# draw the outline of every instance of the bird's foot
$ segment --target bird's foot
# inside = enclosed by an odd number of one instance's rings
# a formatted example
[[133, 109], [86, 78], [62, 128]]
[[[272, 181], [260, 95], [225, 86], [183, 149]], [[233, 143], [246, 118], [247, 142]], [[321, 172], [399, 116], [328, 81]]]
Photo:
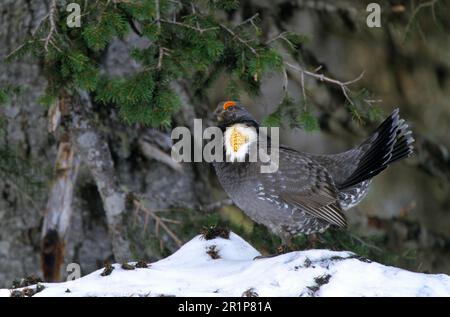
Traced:
[[289, 247], [287, 245], [281, 244], [283, 245], [278, 246], [276, 251], [277, 253], [275, 254], [279, 255], [283, 254], [289, 251]]
[[253, 259], [254, 260], [270, 258], [275, 257], [279, 255], [281, 255], [285, 253], [289, 252], [289, 247], [283, 244], [278, 247], [277, 246], [276, 252], [275, 254], [265, 255], [258, 256]]

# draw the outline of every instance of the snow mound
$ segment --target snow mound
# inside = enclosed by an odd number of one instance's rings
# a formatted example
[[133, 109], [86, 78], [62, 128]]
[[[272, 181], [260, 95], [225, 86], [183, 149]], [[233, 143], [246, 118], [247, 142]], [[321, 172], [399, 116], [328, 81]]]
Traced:
[[[261, 254], [235, 233], [230, 233], [229, 239], [219, 238], [208, 240], [199, 235], [183, 246], [171, 256], [152, 264], [147, 268], [123, 269], [120, 264], [114, 264], [111, 274], [102, 277], [103, 268], [77, 280], [60, 283], [43, 283], [45, 288], [33, 296], [221, 296], [441, 296], [450, 296], [450, 276], [439, 274], [434, 275], [410, 272], [402, 269], [386, 266], [360, 258], [350, 252], [337, 252], [326, 250], [317, 250], [297, 251], [269, 258], [253, 259]], [[0, 290], [0, 296], [10, 296], [11, 290]]]

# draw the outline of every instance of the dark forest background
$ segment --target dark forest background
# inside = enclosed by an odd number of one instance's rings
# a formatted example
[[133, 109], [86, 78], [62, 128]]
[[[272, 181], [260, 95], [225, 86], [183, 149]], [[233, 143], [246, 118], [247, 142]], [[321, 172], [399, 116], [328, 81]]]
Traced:
[[[450, 4], [446, 1], [378, 1], [382, 9], [381, 28], [368, 28], [366, 22], [368, 1], [256, 0], [228, 1], [157, 1], [161, 11], [150, 1], [78, 1], [84, 10], [80, 30], [64, 29], [66, 1], [3, 0], [0, 4], [0, 176], [0, 287], [9, 287], [13, 280], [31, 274], [42, 276], [44, 268], [47, 280], [66, 279], [65, 265], [72, 262], [80, 263], [84, 275], [104, 265], [104, 261], [145, 260], [153, 261], [173, 253], [178, 247], [208, 226], [219, 224], [229, 227], [265, 254], [273, 253], [281, 242], [263, 227], [253, 223], [227, 200], [217, 181], [212, 167], [205, 163], [175, 164], [170, 161], [170, 130], [176, 126], [193, 126], [192, 118], [203, 118], [209, 122], [213, 110], [219, 101], [237, 98], [261, 121], [271, 125], [282, 125], [282, 142], [296, 149], [318, 153], [330, 153], [343, 151], [359, 143], [396, 107], [411, 126], [416, 140], [416, 153], [410, 159], [394, 164], [374, 180], [370, 193], [362, 203], [347, 213], [350, 224], [348, 232], [331, 231], [319, 236], [314, 243], [301, 236], [296, 241], [298, 248], [319, 247], [354, 251], [377, 261], [421, 272], [450, 274], [450, 137]], [[228, 51], [251, 54], [250, 46], [255, 45], [263, 57], [256, 61], [250, 57], [242, 63], [224, 58]], [[192, 27], [158, 26], [157, 11], [170, 21], [179, 21]], [[314, 74], [324, 74], [335, 83], [297, 71], [285, 63], [298, 65]], [[9, 54], [38, 36], [44, 40], [32, 43], [12, 59]], [[205, 7], [210, 8], [208, 20], [195, 15]], [[199, 31], [215, 27], [221, 30], [211, 36]], [[104, 23], [98, 10], [103, 10], [111, 19]], [[251, 69], [249, 74], [236, 72], [232, 67]], [[48, 16], [55, 16], [55, 33], [51, 35], [52, 23]], [[151, 86], [156, 93], [149, 97], [146, 89]], [[177, 34], [186, 41], [172, 39]]]

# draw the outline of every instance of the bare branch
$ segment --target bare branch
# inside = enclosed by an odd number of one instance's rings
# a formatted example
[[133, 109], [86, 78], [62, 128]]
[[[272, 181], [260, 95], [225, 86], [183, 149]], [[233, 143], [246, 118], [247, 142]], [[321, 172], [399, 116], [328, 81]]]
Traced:
[[287, 93], [288, 87], [288, 77], [287, 72], [285, 67], [283, 67], [283, 86], [282, 86], [284, 93]]
[[257, 26], [254, 24], [254, 20], [259, 16], [259, 13], [254, 14], [252, 17], [251, 17], [243, 21], [236, 26], [237, 27], [239, 27], [248, 23], [249, 23], [256, 29], [254, 30], [258, 30]]
[[[352, 84], [360, 80], [364, 76], [364, 72], [362, 72], [359, 76], [352, 80], [344, 82], [328, 77], [323, 74], [318, 73], [309, 71], [302, 68], [302, 67], [294, 65], [288, 62], [284, 62], [284, 64], [297, 71], [300, 72], [301, 76], [308, 75], [306, 76], [312, 77], [320, 81], [325, 82], [326, 82], [339, 86], [347, 100], [353, 105], [354, 103], [349, 96], [348, 93], [350, 90], [347, 86]], [[302, 77], [302, 85], [304, 88], [304, 80]]]
[[[192, 12], [194, 15], [197, 14], [196, 7], [195, 8], [195, 3], [193, 2], [191, 2], [191, 6]], [[196, 21], [196, 27], [200, 29], [200, 27], [198, 21]]]
[[414, 10], [409, 20], [405, 30], [403, 41], [405, 41], [408, 34], [410, 30], [412, 23], [418, 14], [421, 10], [427, 7], [431, 7], [432, 13], [434, 17], [434, 8], [435, 4], [440, 0], [431, 0], [431, 1], [420, 3]]
[[[161, 19], [160, 8], [160, 4], [159, 0], [155, 0], [156, 21], [156, 22], [159, 34], [161, 33]], [[159, 45], [158, 61], [157, 65], [157, 69], [160, 70], [162, 66], [163, 56], [164, 54], [163, 49], [161, 45]]]
[[31, 33], [32, 36], [34, 36], [42, 24], [47, 18], [48, 20], [49, 14], [46, 14], [40, 21], [36, 26], [34, 30]]
[[231, 35], [232, 35], [232, 37], [236, 39], [249, 49], [253, 54], [257, 55], [256, 49], [252, 47], [252, 46], [247, 43], [249, 42], [243, 39], [237, 34], [225, 25], [223, 24], [218, 24]]
[[180, 22], [163, 19], [158, 20], [163, 23], [171, 24], [186, 28], [194, 30], [201, 33], [212, 30], [219, 29], [218, 27], [214, 27], [206, 28], [204, 29], [195, 27], [184, 23], [180, 23]]
[[304, 74], [302, 71], [301, 76], [301, 85], [302, 93], [304, 101], [304, 107], [306, 111], [306, 99], [307, 101], [306, 92], [304, 76]]
[[5, 59], [8, 59], [17, 52], [25, 46], [25, 45], [33, 43], [37, 41], [45, 41], [45, 39], [40, 39], [38, 40], [30, 40], [23, 43], [18, 46], [7, 55], [6, 55]]
[[271, 39], [266, 42], [266, 45], [269, 45], [274, 42], [280, 39], [284, 41], [293, 49], [295, 49], [295, 45], [284, 36], [289, 32], [282, 32], [275, 37]]
[[174, 160], [173, 159], [170, 154], [166, 153], [157, 146], [148, 141], [145, 137], [138, 139], [138, 144], [141, 151], [144, 156], [149, 159], [153, 159], [163, 163], [178, 172], [183, 172], [182, 165]]
[[[155, 222], [155, 232], [158, 236], [159, 231], [159, 227], [161, 227], [172, 239], [177, 245], [179, 247], [183, 244], [179, 237], [166, 225], [166, 222], [174, 223], [178, 224], [179, 222], [175, 220], [164, 218], [162, 218], [156, 215], [155, 212], [150, 209], [143, 206], [141, 202], [134, 198], [133, 203], [134, 205], [137, 210], [142, 212], [146, 214], [147, 217], [151, 217]], [[146, 226], [146, 224], [143, 225]], [[148, 222], [147, 220], [146, 223]]]

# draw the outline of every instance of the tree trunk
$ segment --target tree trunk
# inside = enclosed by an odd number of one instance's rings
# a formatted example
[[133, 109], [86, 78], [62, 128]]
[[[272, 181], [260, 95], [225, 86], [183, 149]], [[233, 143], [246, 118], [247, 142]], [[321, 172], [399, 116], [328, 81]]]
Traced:
[[94, 112], [90, 98], [86, 92], [82, 91], [79, 95], [74, 97], [71, 110], [72, 121], [70, 130], [72, 139], [76, 149], [79, 154], [81, 159], [87, 167], [93, 178], [101, 197], [106, 216], [109, 231], [112, 237], [113, 252], [116, 261], [121, 262], [129, 261], [131, 258], [129, 242], [126, 234], [124, 217], [126, 217], [126, 194], [120, 185], [115, 174], [114, 165], [109, 147], [105, 139], [92, 119]]

